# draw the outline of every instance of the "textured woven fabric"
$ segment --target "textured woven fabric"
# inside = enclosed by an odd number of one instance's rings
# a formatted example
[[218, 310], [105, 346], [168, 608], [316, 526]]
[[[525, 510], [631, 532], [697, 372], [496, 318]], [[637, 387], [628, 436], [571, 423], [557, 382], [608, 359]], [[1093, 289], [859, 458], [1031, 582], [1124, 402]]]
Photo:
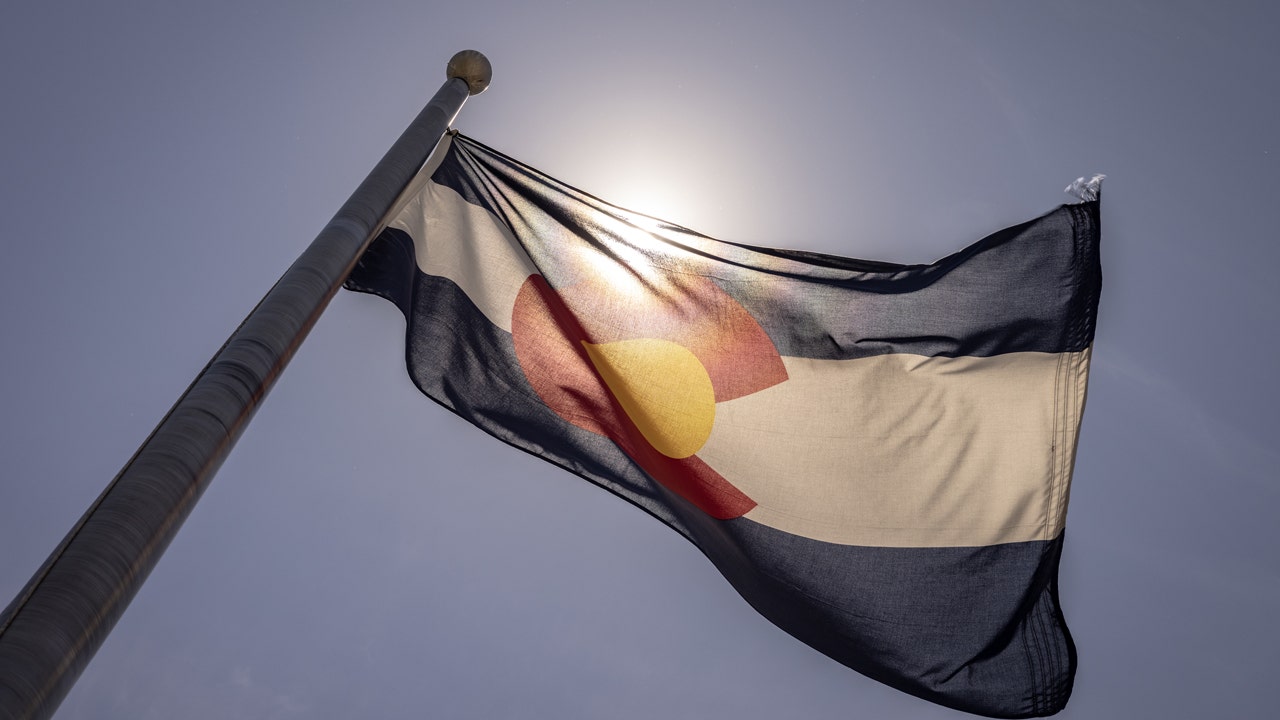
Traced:
[[804, 642], [859, 672], [920, 697], [969, 712], [999, 717], [1029, 717], [1057, 713], [1070, 695], [1076, 655], [1057, 600], [1057, 571], [1100, 289], [1097, 201], [1063, 206], [1037, 219], [999, 231], [933, 264], [905, 266], [726, 243], [612, 206], [459, 135], [431, 166], [348, 280], [347, 288], [383, 295], [405, 312], [409, 373], [425, 394], [494, 436], [602, 486], [651, 513], [693, 542], [758, 612]]

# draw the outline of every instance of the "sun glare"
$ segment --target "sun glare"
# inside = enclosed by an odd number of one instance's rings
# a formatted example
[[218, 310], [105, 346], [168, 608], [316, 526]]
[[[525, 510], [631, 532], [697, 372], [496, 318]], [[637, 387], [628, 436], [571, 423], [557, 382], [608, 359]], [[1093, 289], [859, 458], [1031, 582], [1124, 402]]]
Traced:
[[642, 295], [645, 291], [642, 275], [649, 268], [649, 261], [636, 249], [617, 243], [610, 248], [617, 256], [612, 257], [594, 248], [583, 248], [578, 251], [582, 260], [592, 268], [596, 276], [602, 278], [612, 290], [624, 296], [633, 297]]
[[624, 209], [668, 223], [688, 227], [696, 220], [698, 193], [679, 177], [658, 168], [647, 167], [648, 163], [629, 166], [623, 174], [623, 178], [617, 181], [606, 200]]

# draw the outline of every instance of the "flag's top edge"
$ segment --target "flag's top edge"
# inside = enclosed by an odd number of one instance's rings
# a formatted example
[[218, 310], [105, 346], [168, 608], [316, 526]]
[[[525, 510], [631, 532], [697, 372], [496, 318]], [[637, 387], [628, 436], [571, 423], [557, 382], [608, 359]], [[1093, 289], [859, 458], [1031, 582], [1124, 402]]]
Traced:
[[[452, 130], [452, 140], [463, 149], [469, 148], [498, 158], [519, 168], [542, 183], [590, 202], [618, 216], [644, 222], [651, 230], [656, 229], [763, 255], [776, 260], [788, 261], [839, 272], [850, 272], [866, 276], [891, 276], [922, 271], [943, 264], [956, 257], [965, 255], [1002, 230], [985, 233], [978, 239], [957, 251], [927, 263], [905, 263], [857, 258], [808, 250], [760, 246], [716, 238], [678, 224], [640, 212], [621, 207], [568, 183], [557, 179], [457, 130]], [[1072, 194], [1081, 202], [1060, 204], [1013, 228], [1029, 226], [1061, 213], [1066, 214], [1074, 222], [1083, 206], [1099, 203], [1101, 182], [1106, 176], [1101, 173], [1088, 178], [1080, 177], [1063, 190]]]

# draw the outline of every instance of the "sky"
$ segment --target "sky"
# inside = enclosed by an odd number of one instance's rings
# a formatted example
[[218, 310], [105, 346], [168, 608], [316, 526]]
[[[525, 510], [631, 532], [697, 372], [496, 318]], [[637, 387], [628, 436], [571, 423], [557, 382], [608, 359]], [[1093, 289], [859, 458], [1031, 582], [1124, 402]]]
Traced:
[[[1280, 194], [1280, 47], [1273, 41], [1280, 11], [1267, 2], [667, 2], [51, 2], [8, 7], [0, 16], [0, 229], [7, 273], [0, 290], [0, 604], [12, 598], [274, 280], [313, 238], [444, 79], [447, 58], [464, 47], [484, 51], [495, 67], [491, 89], [469, 100], [454, 125], [468, 135], [604, 199], [726, 240], [904, 263], [928, 262], [1071, 199], [1061, 189], [1077, 176], [1103, 172], [1103, 293], [1062, 559], [1061, 602], [1080, 651], [1075, 693], [1063, 719], [1261, 717], [1274, 710], [1272, 684], [1280, 663], [1280, 464], [1277, 378], [1280, 245], [1269, 217]], [[416, 393], [402, 365], [404, 319], [389, 302], [344, 291], [334, 300], [128, 611], [65, 701], [57, 718], [958, 718], [964, 715], [881, 686], [820, 655], [756, 615], [689, 542], [624, 501], [490, 438]]]

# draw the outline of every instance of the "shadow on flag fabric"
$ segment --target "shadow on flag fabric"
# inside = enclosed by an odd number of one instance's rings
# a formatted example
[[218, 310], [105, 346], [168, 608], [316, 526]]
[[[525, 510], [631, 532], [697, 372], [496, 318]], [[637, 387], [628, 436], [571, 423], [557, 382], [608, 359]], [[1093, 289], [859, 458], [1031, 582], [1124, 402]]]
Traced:
[[424, 394], [506, 443], [556, 464], [638, 505], [690, 540], [758, 612], [803, 642], [871, 678], [944, 706], [993, 717], [1039, 717], [1060, 711], [1071, 691], [1077, 656], [1058, 602], [1057, 575], [1100, 287], [1098, 202], [1065, 205], [1028, 223], [1002, 230], [930, 265], [900, 265], [727, 243], [607, 204], [459, 134], [447, 139], [346, 283], [349, 289], [385, 296], [406, 314], [408, 371]]

